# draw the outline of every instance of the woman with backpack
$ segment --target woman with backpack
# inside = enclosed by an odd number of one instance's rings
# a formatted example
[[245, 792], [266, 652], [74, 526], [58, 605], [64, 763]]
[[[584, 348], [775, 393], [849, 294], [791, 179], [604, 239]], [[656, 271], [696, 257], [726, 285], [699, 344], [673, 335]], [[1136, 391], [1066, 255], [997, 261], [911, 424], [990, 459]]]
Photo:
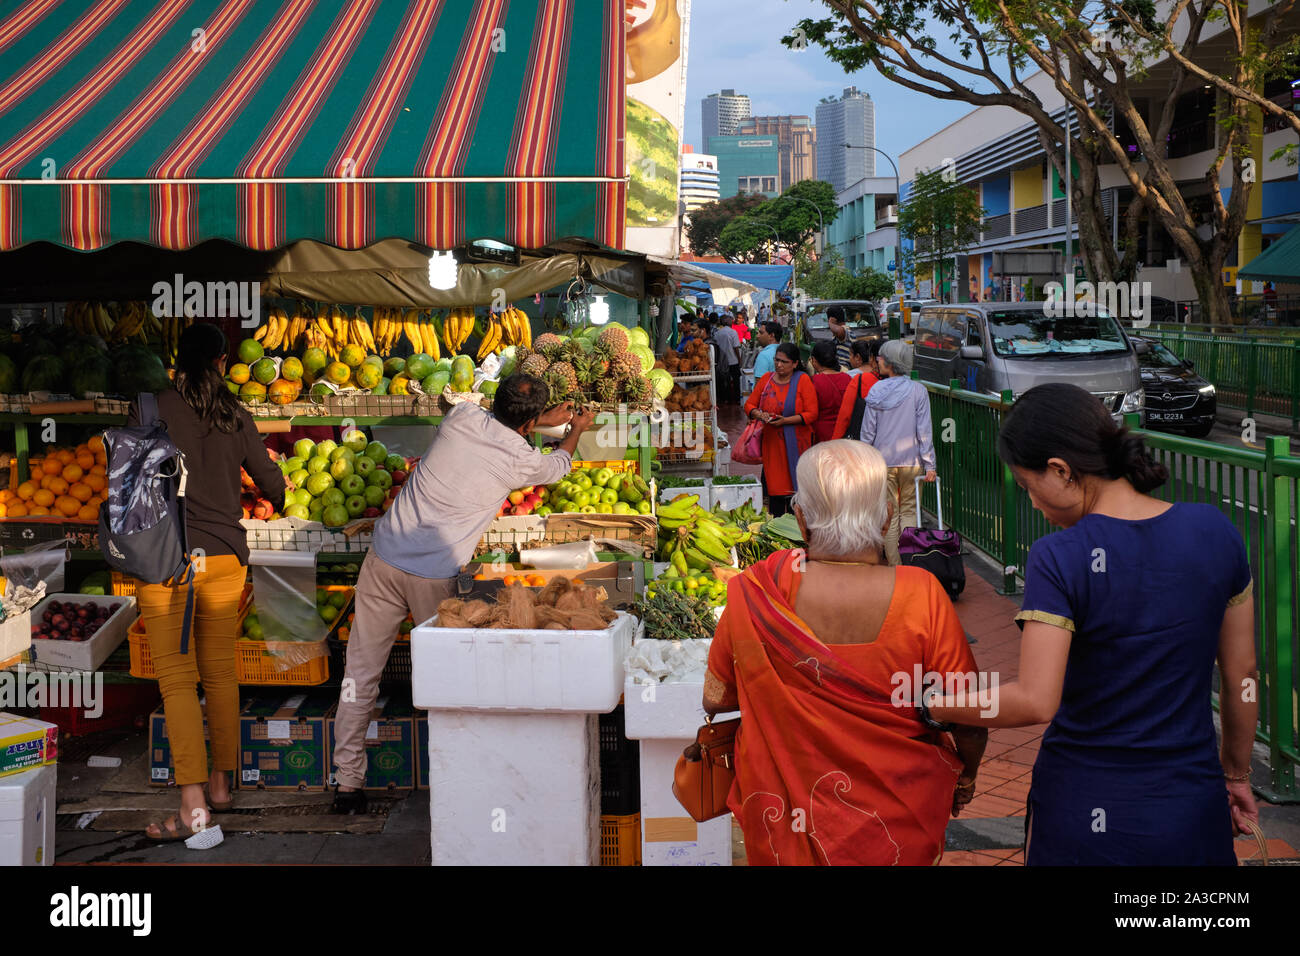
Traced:
[[[239, 696], [235, 673], [235, 643], [238, 636], [238, 614], [246, 579], [249, 554], [240, 518], [241, 465], [278, 512], [283, 509], [286, 485], [281, 471], [267, 454], [252, 418], [223, 381], [227, 355], [226, 338], [218, 326], [200, 322], [189, 327], [180, 338], [173, 387], [156, 395], [157, 416], [166, 427], [167, 435], [183, 455], [186, 472], [184, 511], [187, 548], [194, 562], [192, 627], [183, 633], [188, 586], [173, 581], [151, 584], [137, 581], [136, 595], [163, 699], [167, 730], [180, 800], [180, 813], [147, 828], [147, 837], [161, 842], [187, 839], [210, 825], [210, 810], [229, 810], [232, 804], [231, 773], [237, 769], [239, 754]], [[212, 761], [211, 773], [204, 738], [204, 715], [195, 685], [202, 680]], [[128, 426], [144, 425], [138, 401], [132, 405]]]
[[756, 384], [745, 405], [747, 418], [765, 423], [761, 439], [763, 483], [769, 498], [769, 509], [774, 517], [789, 513], [791, 496], [797, 491], [795, 477], [798, 457], [812, 445], [812, 425], [818, 417], [818, 400], [812, 377], [801, 368], [799, 348], [791, 343], [782, 343], [776, 347], [773, 371], [764, 375]]

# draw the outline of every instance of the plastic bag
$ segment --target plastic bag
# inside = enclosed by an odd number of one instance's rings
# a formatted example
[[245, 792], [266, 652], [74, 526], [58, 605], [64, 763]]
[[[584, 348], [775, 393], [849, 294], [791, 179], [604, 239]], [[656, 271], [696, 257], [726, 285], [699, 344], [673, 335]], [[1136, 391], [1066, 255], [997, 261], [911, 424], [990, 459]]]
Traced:
[[250, 552], [254, 602], [266, 645], [266, 652], [276, 659], [276, 669], [286, 670], [327, 654], [326, 638], [333, 624], [322, 619], [316, 604], [316, 553], [300, 551], [255, 551]]
[[63, 591], [65, 580], [65, 565], [68, 555], [66, 541], [54, 540], [31, 547], [25, 551], [0, 557], [0, 572], [14, 586], [35, 587], [42, 582], [46, 583], [46, 593], [59, 593]]

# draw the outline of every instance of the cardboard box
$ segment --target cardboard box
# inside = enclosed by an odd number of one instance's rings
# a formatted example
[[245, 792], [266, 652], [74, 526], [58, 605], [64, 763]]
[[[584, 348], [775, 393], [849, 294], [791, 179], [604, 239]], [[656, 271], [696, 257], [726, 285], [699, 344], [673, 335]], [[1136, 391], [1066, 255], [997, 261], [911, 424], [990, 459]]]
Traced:
[[240, 786], [272, 790], [325, 790], [328, 764], [326, 723], [337, 701], [337, 692], [306, 692], [254, 698], [242, 710], [240, 722]]
[[[394, 700], [382, 695], [376, 702], [365, 740], [367, 767], [364, 789], [383, 791], [413, 789], [416, 781], [415, 714], [409, 700]], [[328, 735], [331, 771], [329, 779], [329, 786], [335, 785], [333, 757], [335, 745], [335, 717], [328, 718]]]
[[30, 718], [0, 711], [0, 776], [11, 774], [55, 763], [57, 759], [59, 730], [57, 726]]
[[119, 606], [89, 640], [79, 642], [32, 638], [30, 651], [32, 660], [56, 669], [95, 671], [125, 639], [130, 626], [138, 616], [136, 600], [133, 596], [110, 596], [67, 594], [52, 594], [31, 610], [32, 620], [39, 623], [46, 608], [52, 602], [84, 604], [88, 602], [100, 606]]

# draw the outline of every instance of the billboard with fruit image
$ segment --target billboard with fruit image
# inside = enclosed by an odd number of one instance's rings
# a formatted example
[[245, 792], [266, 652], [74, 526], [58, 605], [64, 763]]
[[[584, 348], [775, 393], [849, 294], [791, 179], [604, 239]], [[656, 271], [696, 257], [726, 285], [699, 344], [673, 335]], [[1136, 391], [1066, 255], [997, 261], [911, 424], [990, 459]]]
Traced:
[[674, 258], [678, 252], [678, 189], [681, 131], [684, 121], [684, 94], [690, 0], [625, 0], [627, 82], [626, 91], [626, 153], [629, 177], [626, 211], [626, 245], [629, 250]]

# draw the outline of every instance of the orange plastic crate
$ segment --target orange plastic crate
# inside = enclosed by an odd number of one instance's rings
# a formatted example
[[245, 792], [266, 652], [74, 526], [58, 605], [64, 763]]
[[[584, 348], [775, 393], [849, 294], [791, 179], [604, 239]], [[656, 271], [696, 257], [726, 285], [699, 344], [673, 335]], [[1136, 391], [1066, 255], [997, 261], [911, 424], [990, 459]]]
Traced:
[[[137, 617], [128, 630], [128, 642], [130, 654], [130, 664], [129, 673], [134, 677], [153, 680], [157, 678], [145, 629], [143, 617]], [[241, 626], [252, 603], [252, 586], [250, 581], [245, 586], [242, 596], [237, 621], [237, 627]], [[123, 579], [131, 584], [132, 590], [128, 592], [117, 591], [119, 574], [113, 571], [113, 582], [114, 596], [125, 594], [134, 594], [135, 579], [122, 575]]]
[[625, 815], [601, 815], [600, 866], [641, 866], [641, 840], [640, 813]]
[[327, 653], [303, 663], [284, 670], [279, 669], [275, 656], [268, 652], [269, 642], [240, 640], [236, 642], [236, 677], [239, 684], [312, 686], [324, 683], [329, 677], [329, 658]]

